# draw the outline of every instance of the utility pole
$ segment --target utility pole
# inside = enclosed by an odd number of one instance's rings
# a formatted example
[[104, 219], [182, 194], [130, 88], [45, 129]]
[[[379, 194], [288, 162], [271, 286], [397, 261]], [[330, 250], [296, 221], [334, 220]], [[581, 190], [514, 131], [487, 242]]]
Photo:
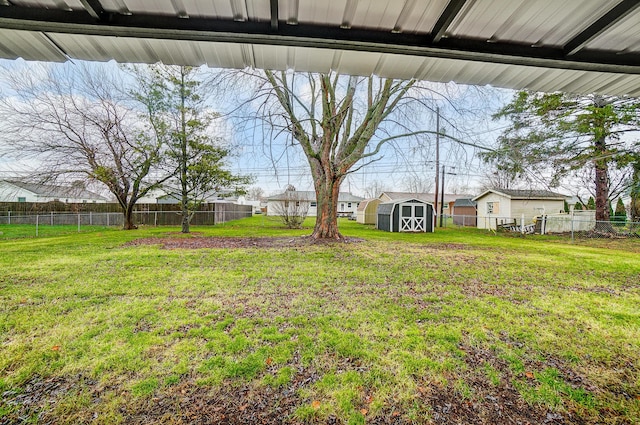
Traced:
[[437, 215], [438, 211], [438, 205], [439, 183], [439, 147], [440, 125], [440, 121], [439, 106], [436, 109], [436, 148], [435, 171], [436, 169], [435, 178], [435, 193], [434, 206], [434, 210]]
[[440, 218], [439, 227], [443, 227], [443, 213], [444, 199], [444, 195], [445, 189], [444, 191], [445, 185], [445, 166], [443, 163], [442, 168], [442, 188], [441, 192], [440, 211]]

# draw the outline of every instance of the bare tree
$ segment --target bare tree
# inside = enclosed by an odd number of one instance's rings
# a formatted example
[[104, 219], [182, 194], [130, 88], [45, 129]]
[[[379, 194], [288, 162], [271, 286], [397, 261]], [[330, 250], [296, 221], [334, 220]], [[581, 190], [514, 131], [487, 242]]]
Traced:
[[433, 189], [434, 185], [434, 181], [430, 179], [427, 179], [416, 174], [412, 174], [406, 180], [404, 189], [408, 192], [415, 193], [428, 193]]
[[282, 198], [274, 203], [272, 208], [274, 213], [279, 216], [283, 224], [288, 228], [293, 229], [297, 229], [301, 228], [303, 223], [307, 216], [310, 206], [309, 200], [303, 197], [291, 184], [285, 191]]
[[136, 202], [149, 191], [157, 187], [169, 176], [154, 174], [154, 167], [158, 164], [160, 144], [152, 128], [145, 127], [138, 118], [138, 111], [132, 108], [123, 83], [101, 66], [93, 65], [64, 65], [32, 67], [27, 71], [16, 73], [6, 68], [2, 74], [3, 81], [11, 87], [11, 95], [0, 100], [0, 117], [2, 121], [2, 140], [15, 158], [36, 160], [40, 167], [30, 176], [40, 182], [63, 180], [69, 181], [80, 180], [96, 181], [105, 185], [123, 209], [125, 229], [136, 229], [132, 215]]
[[364, 190], [366, 198], [370, 199], [379, 197], [383, 192], [391, 190], [387, 185], [377, 180], [375, 180], [367, 186]]
[[[292, 142], [300, 146], [310, 167], [315, 189], [318, 208], [318, 214], [312, 237], [318, 239], [342, 239], [337, 224], [337, 206], [340, 187], [347, 175], [363, 167], [375, 159], [384, 143], [398, 137], [379, 130], [381, 125], [399, 105], [416, 82], [387, 79], [342, 76], [335, 73], [321, 74], [264, 71], [264, 73], [251, 72], [251, 78], [259, 81], [252, 103], [257, 106], [258, 113], [277, 134], [287, 134]], [[376, 141], [372, 150], [365, 151], [372, 139]]]
[[252, 186], [254, 187], [250, 187], [247, 191], [247, 199], [250, 200], [261, 201], [263, 200], [265, 196], [265, 192], [262, 188], [257, 186]]

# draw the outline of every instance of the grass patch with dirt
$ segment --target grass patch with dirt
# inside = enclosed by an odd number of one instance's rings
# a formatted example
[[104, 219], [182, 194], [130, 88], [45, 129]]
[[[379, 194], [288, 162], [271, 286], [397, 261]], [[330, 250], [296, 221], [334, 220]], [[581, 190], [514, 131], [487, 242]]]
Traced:
[[0, 240], [0, 395], [0, 423], [155, 423], [159, 424], [224, 423], [413, 423], [422, 424], [467, 423], [631, 424], [640, 422], [640, 266], [637, 241], [613, 247], [564, 244], [555, 239], [507, 238], [472, 229], [443, 229], [431, 234], [390, 234], [344, 220], [340, 228], [354, 243], [314, 244], [303, 238], [311, 229], [286, 230], [266, 217], [255, 217], [215, 227], [198, 227], [192, 235], [179, 235], [176, 228], [148, 228], [132, 231], [111, 230], [40, 238]]

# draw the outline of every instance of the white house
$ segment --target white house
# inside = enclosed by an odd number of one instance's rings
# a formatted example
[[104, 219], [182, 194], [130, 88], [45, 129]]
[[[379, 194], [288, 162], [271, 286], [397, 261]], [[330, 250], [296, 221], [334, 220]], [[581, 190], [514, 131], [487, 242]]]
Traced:
[[564, 211], [564, 202], [570, 197], [546, 190], [489, 189], [472, 199], [477, 203], [477, 227], [481, 229], [496, 229], [497, 225], [511, 222], [515, 219], [519, 223], [524, 215], [525, 224], [533, 222], [533, 218], [545, 214], [556, 214]]
[[[267, 215], [272, 216], [276, 216], [281, 215], [283, 208], [287, 208], [290, 212], [294, 209], [298, 211], [306, 211], [306, 216], [317, 216], [317, 208], [316, 193], [313, 191], [285, 191], [284, 193], [278, 194], [267, 198]], [[340, 192], [339, 194], [337, 210], [338, 216], [351, 216], [357, 213], [358, 204], [365, 199], [345, 192]]]
[[107, 198], [78, 186], [63, 186], [29, 183], [17, 180], [0, 180], [0, 202], [18, 202], [43, 203], [56, 201], [66, 203], [107, 203]]

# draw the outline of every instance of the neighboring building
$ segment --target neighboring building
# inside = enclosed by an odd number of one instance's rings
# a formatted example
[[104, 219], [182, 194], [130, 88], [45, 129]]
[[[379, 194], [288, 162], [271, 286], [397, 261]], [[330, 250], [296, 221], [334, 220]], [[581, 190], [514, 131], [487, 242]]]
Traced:
[[377, 220], [376, 229], [392, 232], [434, 232], [434, 222], [433, 205], [425, 201], [413, 198], [398, 200], [379, 204], [377, 210]]
[[453, 208], [455, 212], [453, 216], [453, 222], [455, 225], [464, 226], [477, 227], [477, 203], [469, 198], [459, 198], [454, 201]]
[[14, 202], [37, 203], [57, 202], [70, 203], [107, 203], [107, 198], [78, 186], [62, 186], [42, 184], [30, 183], [17, 180], [0, 180], [0, 202]]
[[377, 199], [366, 199], [361, 202], [358, 207], [356, 221], [362, 224], [376, 224], [377, 220], [377, 208], [381, 201], [382, 200], [375, 198]]
[[[144, 196], [138, 199], [137, 204], [180, 204], [180, 193], [170, 193], [163, 189], [156, 189], [150, 191]], [[231, 202], [241, 204], [237, 201], [241, 198], [236, 196], [233, 191], [227, 191], [223, 190], [221, 191], [212, 191], [201, 196], [202, 203]]]
[[[424, 201], [433, 205], [440, 205], [441, 195], [438, 195], [437, 204], [435, 201], [435, 193], [421, 193], [399, 192], [383, 192], [378, 198], [383, 202], [388, 202], [396, 200], [408, 199], [410, 198]], [[456, 214], [454, 207], [455, 200], [459, 198], [473, 198], [473, 195], [467, 194], [449, 194], [445, 193], [444, 196], [443, 215], [451, 215]], [[439, 212], [439, 206], [435, 212], [436, 216]]]
[[[290, 212], [294, 209], [297, 211], [306, 211], [306, 216], [317, 216], [317, 206], [316, 195], [314, 191], [286, 191], [283, 193], [267, 198], [267, 215], [272, 216], [277, 216], [281, 214], [283, 208], [288, 208]], [[342, 216], [347, 217], [352, 215], [356, 215], [359, 203], [365, 199], [345, 192], [340, 192], [339, 195], [337, 209], [338, 216]]]
[[544, 214], [554, 214], [564, 212], [564, 202], [568, 196], [545, 190], [523, 190], [501, 189], [489, 189], [473, 199], [477, 204], [477, 227], [483, 229], [496, 229], [497, 225], [511, 222], [515, 219], [519, 223], [523, 216], [526, 223], [532, 223], [534, 217]]

